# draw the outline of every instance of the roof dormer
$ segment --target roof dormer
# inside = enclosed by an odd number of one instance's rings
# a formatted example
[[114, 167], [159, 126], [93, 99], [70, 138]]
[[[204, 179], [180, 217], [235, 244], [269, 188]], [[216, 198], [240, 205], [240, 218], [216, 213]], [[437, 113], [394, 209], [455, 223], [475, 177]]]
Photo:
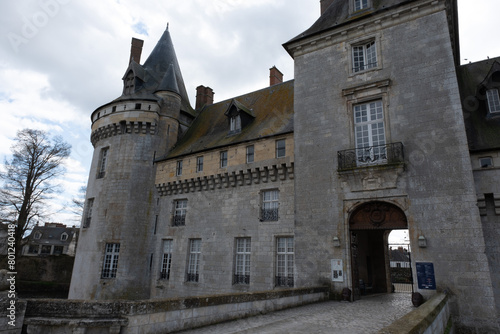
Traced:
[[477, 94], [477, 98], [480, 100], [486, 100], [486, 103], [489, 116], [500, 116], [500, 93], [499, 95], [500, 87], [500, 63], [496, 61], [492, 65], [488, 74], [484, 80], [479, 84]]
[[255, 117], [253, 111], [245, 106], [241, 103], [234, 99], [233, 99], [229, 105], [229, 106], [224, 114], [228, 117], [229, 129], [228, 135], [236, 134], [241, 132], [244, 127], [252, 121]]

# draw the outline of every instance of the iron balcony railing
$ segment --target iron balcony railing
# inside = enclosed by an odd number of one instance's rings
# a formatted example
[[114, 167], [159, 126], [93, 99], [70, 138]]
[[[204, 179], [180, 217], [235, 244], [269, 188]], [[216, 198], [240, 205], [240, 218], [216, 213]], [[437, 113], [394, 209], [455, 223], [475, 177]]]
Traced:
[[186, 281], [189, 282], [198, 282], [199, 280], [199, 274], [189, 273], [187, 273], [187, 276]]
[[234, 274], [233, 283], [234, 284], [249, 284], [250, 280], [250, 275]]
[[275, 286], [292, 287], [294, 286], [294, 277], [292, 276], [275, 276]]
[[403, 144], [400, 142], [367, 147], [344, 150], [338, 152], [338, 169], [339, 171], [368, 166], [375, 165], [396, 164], [404, 162], [404, 151]]
[[279, 219], [278, 212], [278, 208], [273, 208], [267, 209], [267, 208], [261, 210], [261, 221], [276, 221]]
[[185, 215], [175, 215], [173, 218], [173, 226], [184, 226], [185, 224]]

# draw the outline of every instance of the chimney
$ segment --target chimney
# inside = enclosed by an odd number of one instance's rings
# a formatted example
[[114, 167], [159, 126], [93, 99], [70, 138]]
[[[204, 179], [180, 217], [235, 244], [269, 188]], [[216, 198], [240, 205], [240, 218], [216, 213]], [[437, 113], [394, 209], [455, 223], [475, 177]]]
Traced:
[[209, 87], [205, 87], [201, 85], [196, 88], [196, 100], [195, 109], [197, 110], [201, 109], [204, 105], [208, 105], [213, 104], [213, 98], [214, 94], [213, 90]]
[[144, 41], [139, 39], [133, 38], [132, 37], [131, 46], [131, 50], [130, 55], [129, 64], [131, 63], [132, 59], [137, 63], [140, 64], [140, 60], [142, 51], [142, 46], [143, 48]]
[[270, 67], [270, 86], [272, 86], [283, 82], [283, 75], [274, 65], [271, 69]]
[[321, 10], [321, 15], [323, 15], [323, 14], [327, 9], [335, 0], [320, 0]]

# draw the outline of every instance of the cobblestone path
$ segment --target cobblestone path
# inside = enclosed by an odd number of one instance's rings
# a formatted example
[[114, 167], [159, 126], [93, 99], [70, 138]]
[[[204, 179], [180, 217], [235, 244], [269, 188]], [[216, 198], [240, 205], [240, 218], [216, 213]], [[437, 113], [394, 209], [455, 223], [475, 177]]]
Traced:
[[410, 312], [413, 308], [411, 301], [411, 295], [407, 293], [395, 293], [362, 297], [362, 299], [351, 303], [331, 301], [312, 304], [243, 319], [236, 320], [192, 330], [179, 332], [183, 334], [201, 334], [210, 333], [223, 334], [238, 333], [273, 334], [277, 333], [290, 334], [317, 334], [322, 333], [363, 334], [374, 333], [390, 324], [395, 320]]

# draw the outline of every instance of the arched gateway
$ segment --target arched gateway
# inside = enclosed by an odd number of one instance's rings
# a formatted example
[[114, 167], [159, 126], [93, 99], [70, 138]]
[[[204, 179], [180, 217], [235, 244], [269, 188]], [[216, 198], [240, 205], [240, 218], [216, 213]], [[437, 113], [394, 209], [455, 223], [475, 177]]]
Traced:
[[388, 238], [390, 232], [395, 229], [407, 229], [408, 227], [406, 215], [400, 208], [393, 204], [381, 201], [371, 201], [360, 205], [353, 210], [349, 218], [349, 223], [351, 250], [351, 255], [353, 286], [353, 295], [354, 299], [359, 299], [362, 294], [370, 292], [376, 293], [391, 292], [391, 284], [389, 267]]

